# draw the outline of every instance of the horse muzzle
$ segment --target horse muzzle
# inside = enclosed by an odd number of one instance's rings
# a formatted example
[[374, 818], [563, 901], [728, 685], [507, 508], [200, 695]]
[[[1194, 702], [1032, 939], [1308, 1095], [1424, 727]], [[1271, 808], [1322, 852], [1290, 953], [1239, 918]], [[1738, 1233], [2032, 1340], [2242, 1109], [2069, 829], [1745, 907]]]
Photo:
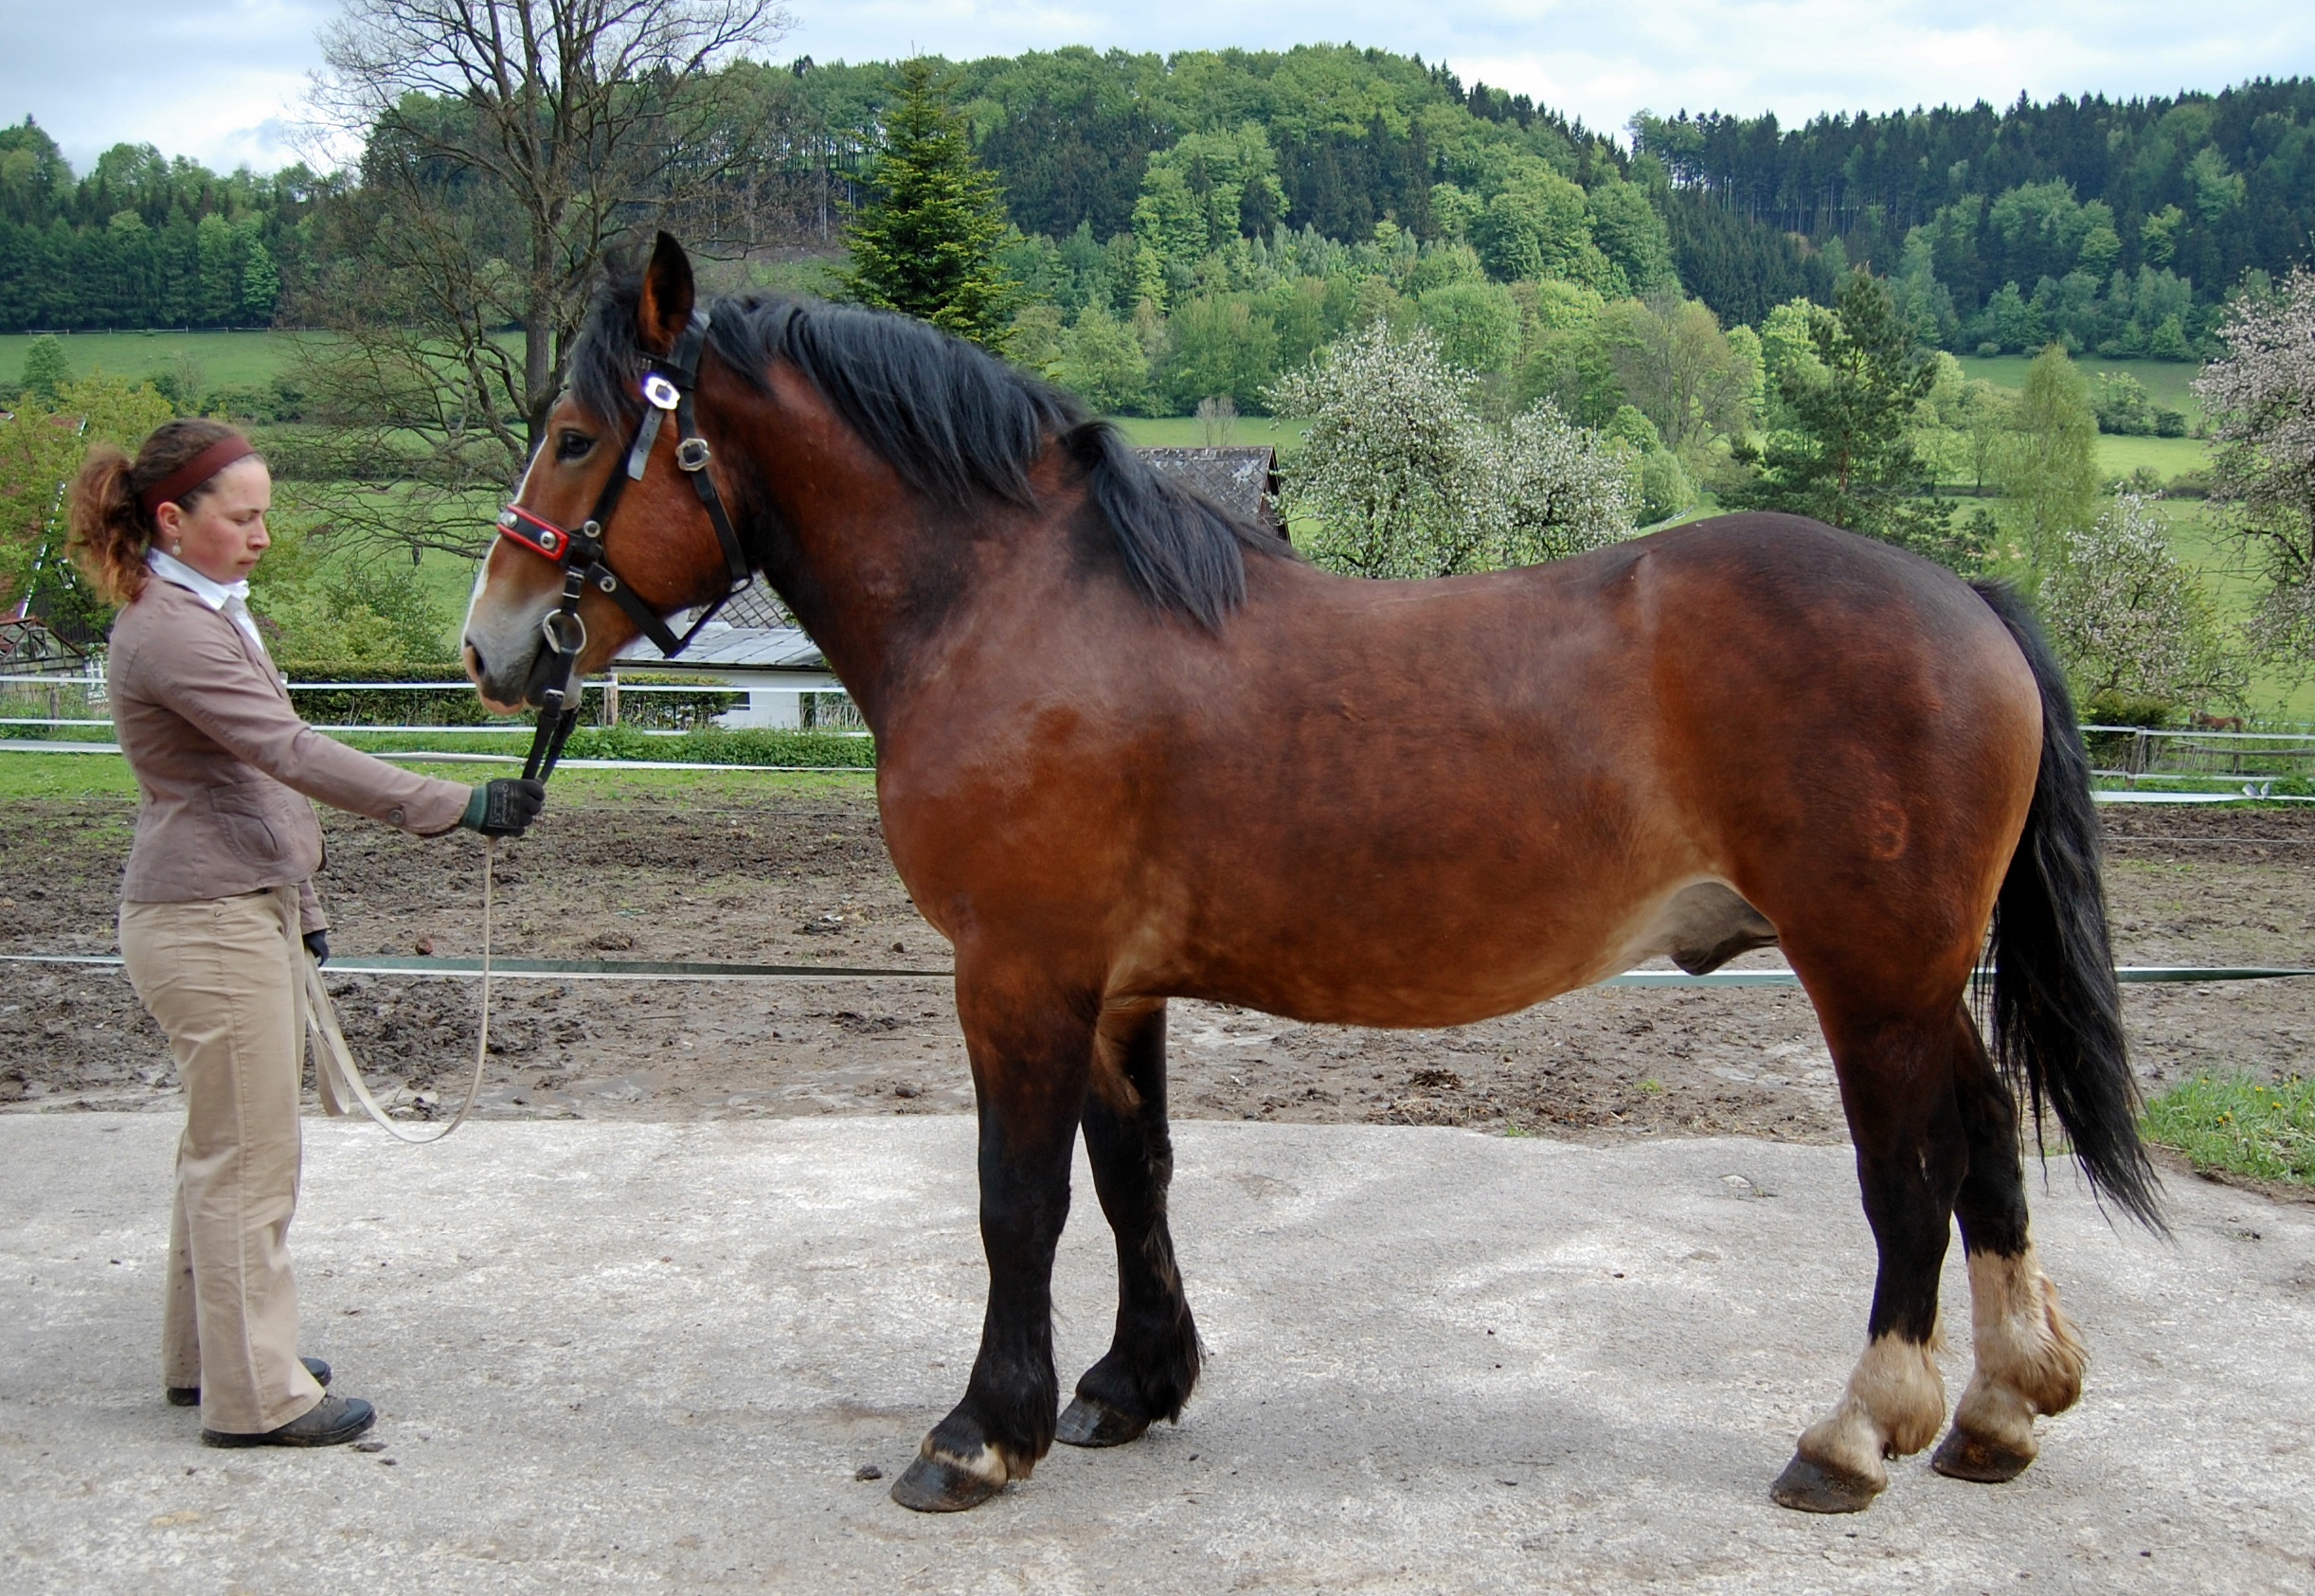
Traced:
[[549, 689], [563, 684], [573, 672], [573, 655], [584, 645], [584, 630], [573, 616], [569, 623], [577, 628], [574, 649], [565, 653], [548, 645], [543, 628], [555, 625], [560, 618], [551, 610], [542, 619], [540, 631], [531, 632], [526, 647], [486, 641], [469, 632], [461, 649], [466, 672], [486, 706], [498, 714], [512, 714], [541, 707]]

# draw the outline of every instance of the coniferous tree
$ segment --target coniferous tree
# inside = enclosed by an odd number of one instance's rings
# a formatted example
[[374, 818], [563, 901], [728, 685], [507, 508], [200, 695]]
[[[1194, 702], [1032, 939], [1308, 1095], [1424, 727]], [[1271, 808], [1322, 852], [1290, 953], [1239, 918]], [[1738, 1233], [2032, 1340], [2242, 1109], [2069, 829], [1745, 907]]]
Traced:
[[1836, 311], [1809, 306], [1808, 328], [1815, 362], [1790, 362], [1778, 372], [1778, 389], [1792, 425], [1770, 435], [1764, 448], [1742, 452], [1760, 471], [1753, 480], [1721, 496], [1730, 505], [1802, 514], [1909, 547], [1961, 570], [1976, 565], [1983, 554], [1951, 530], [1951, 506], [1929, 496], [1934, 487], [1905, 434], [1915, 405], [1929, 391], [1935, 378], [1935, 363], [1915, 350], [1910, 325], [1898, 315], [1887, 288], [1861, 269], [1843, 283]]
[[1000, 346], [1018, 288], [996, 259], [1007, 225], [1002, 188], [975, 157], [964, 118], [952, 105], [932, 62], [918, 57], [901, 64], [899, 97], [888, 115], [884, 145], [871, 177], [872, 198], [857, 209], [844, 230], [853, 261], [842, 283], [849, 296], [864, 305], [901, 312], [994, 350]]

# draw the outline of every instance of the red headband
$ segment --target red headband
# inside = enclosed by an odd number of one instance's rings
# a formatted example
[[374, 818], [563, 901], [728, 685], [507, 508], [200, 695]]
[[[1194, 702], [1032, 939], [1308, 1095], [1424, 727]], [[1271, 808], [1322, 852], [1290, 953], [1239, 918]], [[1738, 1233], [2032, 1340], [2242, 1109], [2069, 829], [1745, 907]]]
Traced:
[[153, 515], [162, 504], [176, 501], [206, 482], [228, 466], [257, 451], [245, 436], [235, 434], [212, 444], [154, 486], [144, 491], [138, 499], [147, 515]]

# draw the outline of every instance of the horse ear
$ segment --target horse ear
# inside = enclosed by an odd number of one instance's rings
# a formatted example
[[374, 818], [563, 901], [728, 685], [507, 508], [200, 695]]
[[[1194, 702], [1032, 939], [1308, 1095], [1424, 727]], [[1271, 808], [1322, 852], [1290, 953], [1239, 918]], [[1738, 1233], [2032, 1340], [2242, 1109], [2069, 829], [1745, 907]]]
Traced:
[[658, 232], [654, 251], [644, 275], [640, 297], [637, 309], [637, 331], [643, 347], [656, 354], [668, 354], [690, 323], [694, 304], [694, 278], [687, 254], [672, 234]]

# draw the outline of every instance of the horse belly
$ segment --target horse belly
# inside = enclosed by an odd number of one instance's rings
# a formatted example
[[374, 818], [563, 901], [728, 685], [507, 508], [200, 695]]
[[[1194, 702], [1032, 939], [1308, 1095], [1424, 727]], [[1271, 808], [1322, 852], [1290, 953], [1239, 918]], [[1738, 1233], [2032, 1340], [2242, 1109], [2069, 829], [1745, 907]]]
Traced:
[[[1204, 922], [1173, 959], [1156, 959], [1145, 973], [1173, 995], [1222, 1001], [1307, 1022], [1405, 1029], [1458, 1025], [1512, 1013], [1590, 984], [1664, 952], [1706, 958], [1736, 930], [1766, 924], [1732, 892], [1720, 888], [1745, 914], [1711, 913], [1666, 887], [1487, 872], [1482, 879], [1438, 880], [1398, 897], [1322, 913], [1269, 916], [1241, 899]], [[1122, 969], [1122, 986], [1140, 987], [1143, 980]]]

